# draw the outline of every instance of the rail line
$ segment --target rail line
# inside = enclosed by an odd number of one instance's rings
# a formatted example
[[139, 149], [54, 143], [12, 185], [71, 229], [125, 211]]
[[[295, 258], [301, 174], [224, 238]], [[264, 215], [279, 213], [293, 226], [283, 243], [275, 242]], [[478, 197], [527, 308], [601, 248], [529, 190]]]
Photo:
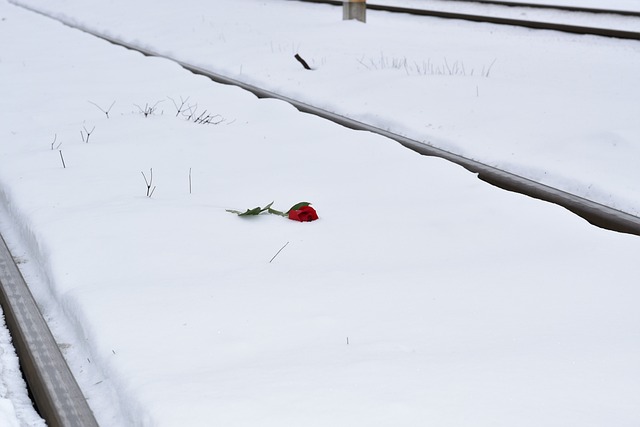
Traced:
[[[574, 25], [558, 23], [535, 21], [483, 15], [477, 15], [464, 13], [436, 10], [422, 9], [385, 5], [367, 3], [367, 9], [372, 10], [396, 13], [401, 13], [421, 16], [440, 17], [438, 18], [464, 20], [474, 22], [487, 23], [516, 26], [534, 29], [547, 30], [552, 30], [576, 34], [587, 35], [593, 35], [623, 39], [640, 40], [640, 32]], [[344, 3], [340, 0], [295, 0], [304, 2], [328, 4], [338, 6]], [[510, 4], [510, 6], [516, 6], [516, 4]], [[597, 13], [605, 13], [604, 9], [603, 11]]]
[[544, 9], [565, 11], [590, 13], [597, 14], [610, 14], [640, 17], [640, 12], [635, 11], [594, 8], [575, 6], [544, 4], [514, 2], [510, 1], [488, 0], [453, 0], [452, 2], [474, 3], [503, 6], [512, 7], [521, 7], [537, 9]]
[[37, 306], [3, 238], [0, 235], [0, 303], [3, 308], [7, 326], [9, 328], [25, 379], [29, 387], [39, 413], [49, 427], [98, 427], [97, 422], [48, 327]]

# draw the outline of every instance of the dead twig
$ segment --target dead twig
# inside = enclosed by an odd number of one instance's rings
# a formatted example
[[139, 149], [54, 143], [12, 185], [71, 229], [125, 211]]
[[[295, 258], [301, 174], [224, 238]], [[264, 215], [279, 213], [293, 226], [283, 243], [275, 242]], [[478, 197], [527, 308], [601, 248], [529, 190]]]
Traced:
[[57, 134], [54, 134], [54, 139], [52, 143], [51, 144], [51, 150], [57, 149], [61, 146], [62, 142], [60, 142], [56, 147], [55, 144], [57, 140]]
[[150, 176], [148, 180], [147, 177], [143, 171], [141, 171], [141, 173], [144, 179], [147, 188], [146, 193], [146, 197], [151, 198], [152, 195], [155, 190], [155, 186], [154, 185], [152, 189], [153, 181], [153, 171], [151, 167], [150, 170]]
[[116, 102], [115, 99], [106, 111], [105, 109], [104, 109], [97, 104], [91, 101], [87, 101], [90, 103], [95, 106], [106, 115], [107, 118], [109, 118], [109, 113]]
[[301, 63], [301, 64], [306, 70], [310, 70], [312, 69], [307, 63], [300, 55], [296, 53], [294, 56], [294, 57], [297, 61]]
[[287, 241], [277, 252], [271, 259], [269, 262], [270, 264], [279, 254], [289, 243], [289, 241]]
[[92, 134], [95, 129], [95, 126], [93, 127], [91, 131], [88, 131], [86, 127], [83, 126], [83, 128], [86, 133], [86, 141], [82, 131], [80, 131], [81, 137], [83, 142], [88, 143], [90, 135]]

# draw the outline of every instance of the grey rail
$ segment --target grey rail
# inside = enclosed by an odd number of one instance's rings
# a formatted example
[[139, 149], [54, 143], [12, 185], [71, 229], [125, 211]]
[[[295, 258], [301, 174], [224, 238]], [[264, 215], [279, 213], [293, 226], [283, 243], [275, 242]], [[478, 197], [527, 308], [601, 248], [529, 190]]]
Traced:
[[638, 11], [623, 10], [617, 9], [606, 9], [563, 5], [530, 3], [509, 1], [489, 0], [450, 0], [451, 3], [459, 2], [468, 3], [477, 3], [491, 5], [495, 5], [511, 7], [521, 7], [539, 9], [545, 9], [565, 11], [599, 14], [612, 14], [619, 15], [640, 17], [640, 12]]
[[0, 300], [22, 370], [35, 402], [37, 410], [50, 427], [93, 427], [98, 425], [82, 393], [31, 294], [3, 238], [0, 235]]

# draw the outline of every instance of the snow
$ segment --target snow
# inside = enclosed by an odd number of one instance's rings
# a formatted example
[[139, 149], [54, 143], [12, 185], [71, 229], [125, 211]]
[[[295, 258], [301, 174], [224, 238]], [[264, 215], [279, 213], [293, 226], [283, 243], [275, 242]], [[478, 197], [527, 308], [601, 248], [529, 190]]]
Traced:
[[19, 362], [11, 342], [11, 338], [5, 323], [3, 312], [0, 306], [0, 425], [4, 427], [34, 427], [45, 426], [44, 422], [34, 410], [27, 392], [26, 386], [19, 367]]
[[[183, 2], [175, 11], [145, 0], [121, 7], [127, 14], [110, 12], [113, 3], [23, 1], [93, 28], [143, 45], [185, 61], [391, 130], [634, 214], [640, 213], [637, 160], [640, 156], [635, 139], [640, 132], [640, 87], [635, 83], [640, 72], [639, 42], [439, 19], [370, 12], [367, 25], [340, 22], [340, 8], [288, 1], [254, 2], [225, 2], [223, 7], [202, 9], [197, 1]], [[297, 52], [317, 70], [307, 73], [292, 57]], [[109, 98], [100, 102], [108, 105], [114, 100]], [[136, 18], [145, 15], [145, 24]]]
[[[300, 112], [280, 101], [259, 99], [237, 88], [214, 84], [164, 59], [143, 57], [0, 0], [0, 41], [0, 68], [2, 120], [0, 124], [0, 228], [15, 254], [28, 261], [20, 266], [101, 425], [182, 426], [327, 426], [463, 426], [633, 426], [640, 418], [636, 397], [640, 392], [637, 237], [598, 229], [559, 207], [491, 187], [463, 169], [440, 159], [423, 157], [379, 136], [346, 129]], [[308, 102], [345, 113], [636, 213], [638, 209], [637, 167], [639, 43], [414, 17], [370, 13], [367, 25], [340, 21], [340, 9], [294, 2], [217, 0], [208, 2], [107, 2], [22, 0], [87, 25]], [[225, 212], [267, 205], [286, 210], [299, 201], [311, 201], [321, 219], [302, 224], [269, 214], [247, 219]], [[169, 96], [220, 116], [220, 125], [201, 125], [179, 117]], [[457, 60], [465, 76], [420, 72], [417, 66], [453, 67]], [[305, 72], [292, 57], [297, 51], [317, 69]], [[153, 168], [154, 193], [149, 198], [142, 171], [148, 179]], [[406, 58], [408, 67], [394, 68], [393, 60]], [[158, 109], [146, 118], [140, 111], [155, 104]]]

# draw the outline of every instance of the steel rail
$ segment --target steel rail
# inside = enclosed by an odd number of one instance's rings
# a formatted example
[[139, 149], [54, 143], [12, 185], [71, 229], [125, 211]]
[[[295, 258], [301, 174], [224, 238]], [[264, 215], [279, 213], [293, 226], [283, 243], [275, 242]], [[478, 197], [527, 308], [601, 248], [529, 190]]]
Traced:
[[[623, 39], [640, 40], [640, 32], [592, 27], [581, 26], [566, 24], [524, 20], [491, 16], [478, 15], [462, 13], [392, 6], [372, 4], [368, 3], [366, 7], [370, 10], [382, 11], [396, 13], [401, 13], [420, 16], [427, 16], [448, 19], [454, 19], [474, 22], [516, 26], [534, 29], [545, 30], [551, 30], [575, 34], [588, 35], [593, 35]], [[333, 5], [339, 6], [344, 3], [340, 0], [294, 0], [298, 1]]]
[[598, 14], [614, 14], [619, 15], [640, 17], [640, 12], [636, 11], [603, 9], [599, 8], [594, 8], [575, 6], [527, 3], [522, 3], [509, 1], [489, 0], [451, 0], [450, 2], [476, 3], [512, 7], [520, 7], [540, 9], [547, 9], [564, 11], [589, 13]]
[[605, 229], [636, 235], [640, 235], [640, 217], [610, 207], [540, 183], [526, 178], [407, 137], [395, 134], [391, 132], [302, 102], [217, 73], [133, 44], [111, 36], [106, 35], [66, 19], [52, 16], [31, 7], [21, 6], [22, 7], [60, 22], [70, 27], [131, 50], [137, 51], [147, 56], [163, 58], [171, 61], [196, 74], [205, 76], [216, 82], [239, 87], [251, 92], [259, 98], [268, 98], [281, 100], [290, 104], [300, 111], [323, 118], [351, 129], [367, 131], [389, 138], [412, 150], [424, 155], [439, 157], [457, 164], [478, 175], [479, 179], [501, 188], [559, 205], [582, 217], [590, 223]]
[[49, 427], [98, 427], [97, 422], [48, 327], [35, 302], [2, 236], [0, 236], [0, 300], [24, 376], [35, 402], [38, 411]]

